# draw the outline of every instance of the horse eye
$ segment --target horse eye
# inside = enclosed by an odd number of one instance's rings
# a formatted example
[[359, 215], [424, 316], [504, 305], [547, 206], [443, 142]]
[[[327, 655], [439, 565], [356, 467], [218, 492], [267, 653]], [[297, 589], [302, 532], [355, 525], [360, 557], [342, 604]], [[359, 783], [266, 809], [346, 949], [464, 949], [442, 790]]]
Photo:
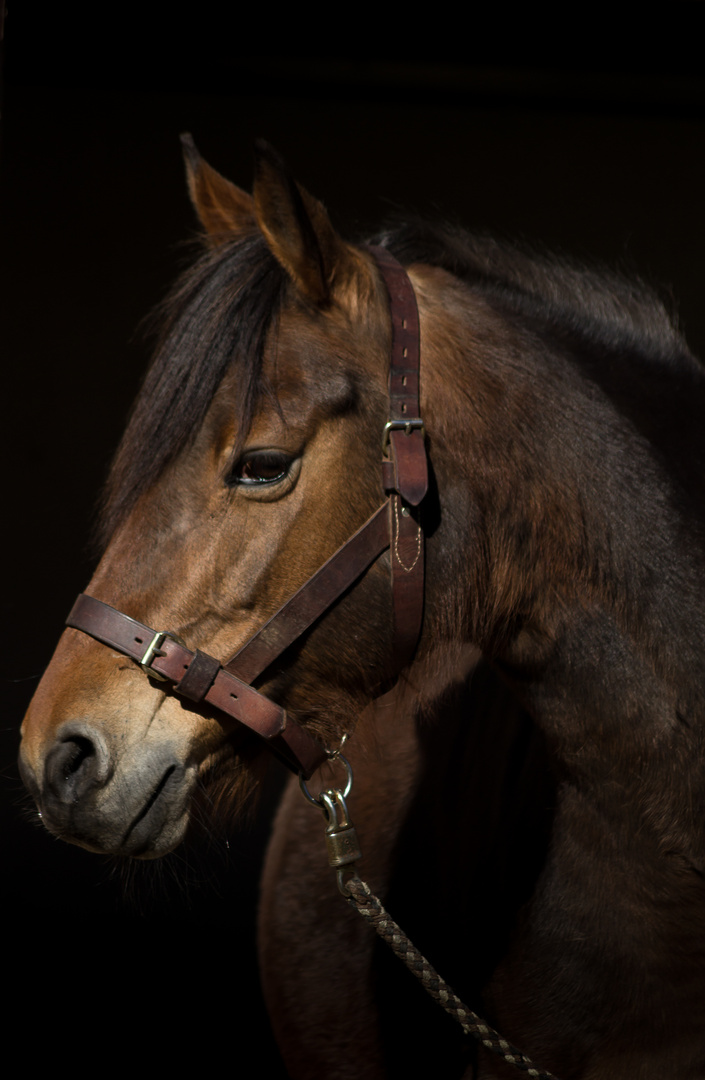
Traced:
[[228, 475], [226, 482], [228, 486], [273, 484], [285, 478], [293, 460], [292, 456], [283, 452], [267, 450], [263, 451], [255, 451], [244, 454], [235, 465]]

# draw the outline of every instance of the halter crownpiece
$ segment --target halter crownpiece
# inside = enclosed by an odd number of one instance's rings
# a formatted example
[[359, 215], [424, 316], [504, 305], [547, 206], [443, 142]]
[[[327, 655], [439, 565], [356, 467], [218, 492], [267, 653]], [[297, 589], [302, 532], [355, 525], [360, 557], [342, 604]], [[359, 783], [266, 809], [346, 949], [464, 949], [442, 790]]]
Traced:
[[416, 298], [406, 271], [385, 248], [369, 247], [388, 291], [392, 330], [389, 384], [389, 415], [383, 438], [382, 482], [388, 499], [225, 664], [199, 650], [190, 650], [175, 633], [154, 630], [85, 593], [79, 596], [65, 624], [81, 631], [137, 662], [149, 677], [170, 683], [172, 691], [196, 704], [204, 701], [256, 732], [289, 768], [307, 778], [327, 759], [326, 751], [317, 739], [286, 715], [286, 711], [250, 685], [350, 587], [388, 547], [390, 555], [394, 623], [393, 664], [396, 675], [411, 661], [421, 633], [424, 598], [424, 539], [421, 527], [411, 509], [420, 505], [428, 489], [428, 469], [424, 428], [419, 409], [420, 334]]

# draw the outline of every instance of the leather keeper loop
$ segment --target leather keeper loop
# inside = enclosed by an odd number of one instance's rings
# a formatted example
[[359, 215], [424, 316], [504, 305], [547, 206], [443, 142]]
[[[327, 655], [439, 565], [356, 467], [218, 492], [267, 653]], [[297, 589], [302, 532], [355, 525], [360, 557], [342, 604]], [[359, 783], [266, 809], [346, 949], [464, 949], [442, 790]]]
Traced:
[[194, 702], [199, 702], [204, 698], [214, 681], [221, 667], [220, 661], [197, 649], [182, 679], [174, 685], [174, 691], [180, 695]]

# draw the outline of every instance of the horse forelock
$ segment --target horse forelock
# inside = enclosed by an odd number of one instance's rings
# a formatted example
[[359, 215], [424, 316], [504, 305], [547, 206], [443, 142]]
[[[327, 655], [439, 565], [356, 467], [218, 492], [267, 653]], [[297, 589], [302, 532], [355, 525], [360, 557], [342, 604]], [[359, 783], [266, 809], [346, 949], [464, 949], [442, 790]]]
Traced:
[[119, 524], [125, 519], [140, 496], [154, 484], [166, 466], [187, 446], [201, 426], [214, 395], [229, 367], [237, 365], [239, 393], [234, 420], [238, 431], [247, 432], [259, 400], [272, 391], [263, 377], [263, 356], [267, 333], [279, 314], [286, 285], [286, 275], [269, 250], [261, 234], [254, 230], [251, 236], [206, 251], [182, 277], [154, 314], [158, 330], [157, 348], [114, 459], [106, 487], [97, 538], [103, 548]]

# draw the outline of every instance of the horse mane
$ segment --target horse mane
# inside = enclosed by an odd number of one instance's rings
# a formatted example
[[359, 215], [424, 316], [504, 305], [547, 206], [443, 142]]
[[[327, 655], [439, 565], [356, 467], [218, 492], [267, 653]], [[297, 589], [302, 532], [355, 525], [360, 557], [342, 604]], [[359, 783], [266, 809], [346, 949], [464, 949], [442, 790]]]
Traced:
[[[97, 539], [102, 548], [139, 498], [199, 430], [214, 394], [231, 364], [237, 366], [241, 391], [235, 421], [239, 432], [247, 432], [262, 395], [274, 396], [262, 377], [265, 340], [283, 302], [288, 280], [259, 231], [207, 250], [181, 277], [155, 314], [159, 327], [157, 347], [112, 466], [105, 491]], [[662, 299], [646, 284], [608, 270], [588, 268], [566, 258], [532, 250], [485, 235], [470, 234], [450, 224], [435, 224], [419, 219], [391, 226], [372, 241], [389, 249], [404, 266], [417, 262], [444, 269], [478, 292], [505, 315], [550, 337], [577, 340], [592, 353], [630, 352], [655, 361], [674, 362], [679, 356], [698, 368]]]
[[565, 256], [502, 240], [486, 234], [472, 234], [448, 223], [433, 223], [420, 219], [383, 232], [375, 242], [387, 247], [404, 265], [419, 262], [442, 268], [475, 289], [506, 315], [514, 315], [544, 327], [555, 335], [575, 338], [600, 350], [638, 352], [647, 358], [666, 359], [688, 351], [679, 331], [675, 313], [669, 310], [657, 291], [634, 275], [626, 276], [605, 267], [592, 267]]

